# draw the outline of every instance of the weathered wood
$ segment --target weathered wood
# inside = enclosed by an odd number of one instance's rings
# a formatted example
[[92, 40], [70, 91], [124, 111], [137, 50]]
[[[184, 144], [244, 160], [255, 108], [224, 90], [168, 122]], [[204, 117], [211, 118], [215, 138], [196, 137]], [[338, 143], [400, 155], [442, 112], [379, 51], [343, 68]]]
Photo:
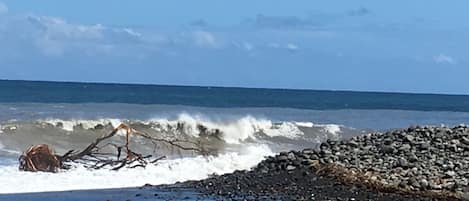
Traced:
[[53, 152], [48, 145], [44, 144], [39, 144], [41, 145], [36, 145], [29, 148], [24, 155], [20, 156], [19, 160], [20, 164], [19, 169], [25, 171], [30, 171], [34, 172], [38, 171], [49, 172], [56, 172], [61, 167], [61, 163], [59, 159]]
[[[80, 162], [86, 164], [89, 168], [96, 169], [100, 169], [111, 165], [111, 169], [116, 171], [127, 166], [128, 168], [145, 167], [149, 163], [153, 164], [166, 157], [164, 156], [151, 160], [151, 155], [144, 156], [131, 150], [129, 146], [130, 144], [130, 135], [140, 136], [154, 143], [158, 142], [167, 144], [178, 148], [182, 150], [193, 151], [203, 154], [207, 154], [208, 153], [201, 148], [197, 148], [197, 143], [187, 141], [171, 140], [156, 138], [142, 132], [137, 131], [124, 124], [120, 124], [117, 128], [113, 129], [111, 132], [96, 139], [80, 152], [74, 153], [74, 150], [70, 150], [61, 156], [55, 155], [48, 145], [43, 144], [30, 147], [19, 159], [20, 161], [20, 165], [19, 169], [25, 171], [34, 171], [57, 172], [58, 169], [67, 169], [70, 165], [66, 162]], [[98, 145], [105, 140], [115, 136], [119, 130], [126, 130], [125, 143], [123, 147], [112, 143], [108, 143], [100, 147]], [[116, 149], [116, 159], [114, 160], [109, 158], [114, 154], [100, 152], [100, 149], [110, 145], [114, 146]], [[186, 143], [196, 146], [194, 147], [186, 147], [178, 143]], [[126, 148], [124, 150], [126, 155], [125, 158], [121, 159], [122, 152], [122, 148]], [[94, 163], [94, 165], [89, 164]]]

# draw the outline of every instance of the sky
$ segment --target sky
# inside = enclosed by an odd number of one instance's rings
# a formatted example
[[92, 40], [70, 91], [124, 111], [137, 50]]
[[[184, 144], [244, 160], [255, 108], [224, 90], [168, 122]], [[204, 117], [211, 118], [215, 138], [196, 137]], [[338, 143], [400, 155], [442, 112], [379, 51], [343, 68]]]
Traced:
[[302, 0], [290, 1], [264, 0], [239, 0], [235, 1], [213, 0], [184, 1], [180, 0], [165, 1], [145, 0], [134, 1], [88, 0], [74, 1], [52, 0], [31, 1], [23, 0], [0, 0], [0, 79], [98, 82], [215, 86], [372, 91], [459, 94], [469, 94], [469, 86], [466, 82], [469, 72], [469, 13], [465, 11], [469, 4], [466, 0], [443, 1], [429, 0], [413, 0], [378, 1], [374, 0], [340, 1], [335, 0], [321, 1]]

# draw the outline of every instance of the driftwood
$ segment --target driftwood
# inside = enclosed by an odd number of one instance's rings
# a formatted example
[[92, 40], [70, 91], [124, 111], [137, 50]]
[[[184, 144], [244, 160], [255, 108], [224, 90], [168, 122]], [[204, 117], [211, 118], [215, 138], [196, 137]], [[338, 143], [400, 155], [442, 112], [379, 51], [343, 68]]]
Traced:
[[[131, 135], [142, 137], [154, 143], [164, 143], [183, 150], [192, 151], [202, 154], [208, 154], [208, 152], [201, 146], [197, 143], [188, 141], [163, 139], [154, 137], [143, 132], [136, 131], [123, 123], [109, 133], [96, 139], [84, 149], [81, 151], [70, 150], [63, 155], [56, 155], [48, 145], [42, 144], [30, 147], [24, 154], [19, 157], [20, 164], [18, 169], [25, 171], [30, 171], [35, 172], [39, 171], [48, 172], [56, 172], [60, 169], [68, 169], [70, 166], [70, 162], [84, 163], [89, 168], [96, 169], [100, 169], [107, 166], [110, 166], [112, 170], [118, 170], [124, 167], [132, 168], [141, 167], [145, 167], [149, 164], [153, 164], [166, 157], [162, 156], [155, 158], [151, 155], [142, 155], [131, 150], [129, 146]], [[126, 130], [125, 145], [119, 145], [111, 143], [108, 143], [102, 146], [98, 146], [105, 140], [111, 138], [117, 134], [119, 130]], [[116, 148], [116, 154], [101, 152], [102, 149], [110, 146]], [[193, 145], [189, 147], [183, 146], [182, 143]], [[116, 159], [112, 159], [114, 155]], [[124, 155], [126, 157], [120, 157]]]
[[41, 145], [36, 145], [29, 148], [24, 155], [20, 156], [19, 161], [20, 159], [20, 165], [19, 169], [24, 170], [36, 172], [36, 171], [55, 172], [60, 168], [61, 164], [59, 159], [53, 152], [49, 147], [50, 146], [43, 144], [39, 144]]

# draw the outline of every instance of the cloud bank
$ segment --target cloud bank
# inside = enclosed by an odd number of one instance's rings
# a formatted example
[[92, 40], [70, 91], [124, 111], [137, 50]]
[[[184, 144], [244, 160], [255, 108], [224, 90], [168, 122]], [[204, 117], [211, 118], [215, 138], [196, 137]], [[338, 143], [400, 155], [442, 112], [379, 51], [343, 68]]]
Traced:
[[[461, 55], [465, 54], [467, 48], [460, 42], [469, 40], [465, 31], [451, 33], [451, 37], [442, 38], [446, 33], [435, 28], [430, 32], [424, 27], [378, 20], [374, 18], [377, 13], [364, 7], [336, 13], [311, 13], [305, 17], [258, 15], [237, 24], [224, 26], [212, 25], [209, 20], [196, 20], [184, 25], [175, 25], [169, 28], [165, 27], [126, 26], [99, 24], [85, 24], [68, 21], [60, 17], [25, 14], [12, 14], [6, 5], [0, 3], [0, 78], [15, 79], [36, 79], [129, 82], [198, 85], [215, 85], [260, 87], [323, 88], [372, 90], [370, 83], [380, 83], [392, 90], [396, 82], [391, 79], [387, 85], [383, 76], [399, 77], [403, 83], [401, 89], [411, 86], [419, 86], [422, 82], [414, 81], [415, 73], [443, 79], [450, 73], [440, 73], [442, 64], [452, 64], [451, 70], [461, 70], [467, 63]], [[451, 46], [451, 55], [435, 52], [447, 50]], [[457, 87], [465, 87], [456, 83], [449, 83]], [[464, 73], [452, 73], [452, 75], [463, 75], [469, 73]], [[367, 16], [373, 14], [373, 19]]]

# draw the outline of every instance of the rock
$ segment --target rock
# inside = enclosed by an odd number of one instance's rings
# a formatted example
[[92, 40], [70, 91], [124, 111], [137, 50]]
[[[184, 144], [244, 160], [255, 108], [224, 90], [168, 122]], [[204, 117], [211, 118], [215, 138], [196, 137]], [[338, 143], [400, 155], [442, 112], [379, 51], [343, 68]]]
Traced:
[[314, 154], [314, 150], [312, 149], [305, 149], [301, 152], [304, 154], [309, 155]]
[[356, 142], [352, 140], [353, 141], [348, 142], [348, 144], [347, 145], [353, 148], [357, 148], [359, 145], [360, 144]]
[[425, 179], [423, 179], [419, 181], [419, 184], [422, 189], [423, 190], [427, 189], [429, 185], [429, 182]]
[[406, 189], [407, 189], [408, 185], [407, 187], [407, 182], [406, 181], [403, 181], [399, 182], [398, 186], [401, 188]]
[[94, 129], [97, 130], [104, 129], [104, 125], [102, 124], [98, 124], [94, 126]]
[[469, 145], [469, 138], [465, 137], [462, 137], [461, 140], [462, 143], [468, 145]]
[[418, 158], [415, 154], [416, 153], [411, 153], [408, 155], [408, 159], [411, 163], [418, 162], [419, 159]]
[[455, 176], [456, 174], [456, 172], [452, 171], [449, 171], [445, 172], [445, 177], [451, 178]]
[[420, 183], [415, 179], [413, 179], [409, 182], [411, 182], [411, 186], [417, 189], [420, 189], [421, 188]]
[[285, 162], [288, 161], [288, 157], [284, 155], [281, 155], [277, 157], [277, 160], [281, 162]]
[[418, 147], [422, 150], [427, 150], [431, 147], [430, 143], [426, 142], [422, 144]]
[[456, 139], [454, 139], [450, 141], [451, 144], [458, 145], [460, 144], [460, 141]]
[[402, 152], [406, 152], [410, 150], [411, 148], [412, 147], [408, 144], [404, 144], [397, 149]]
[[393, 140], [389, 138], [387, 138], [383, 140], [383, 144], [386, 145], [391, 145], [393, 142]]
[[406, 159], [402, 157], [400, 158], [399, 158], [397, 162], [397, 166], [400, 167], [406, 168], [408, 167], [408, 163]]
[[287, 171], [290, 171], [296, 169], [296, 167], [291, 165], [288, 165], [286, 168]]
[[383, 153], [388, 154], [392, 154], [397, 151], [393, 146], [388, 145], [384, 145], [380, 147], [380, 152]]
[[404, 140], [410, 143], [413, 143], [415, 138], [414, 137], [414, 136], [407, 134], [409, 135], [406, 135], [404, 139], [406, 139]]
[[294, 153], [290, 152], [289, 154], [288, 152], [287, 158], [290, 160], [296, 160], [296, 157]]

